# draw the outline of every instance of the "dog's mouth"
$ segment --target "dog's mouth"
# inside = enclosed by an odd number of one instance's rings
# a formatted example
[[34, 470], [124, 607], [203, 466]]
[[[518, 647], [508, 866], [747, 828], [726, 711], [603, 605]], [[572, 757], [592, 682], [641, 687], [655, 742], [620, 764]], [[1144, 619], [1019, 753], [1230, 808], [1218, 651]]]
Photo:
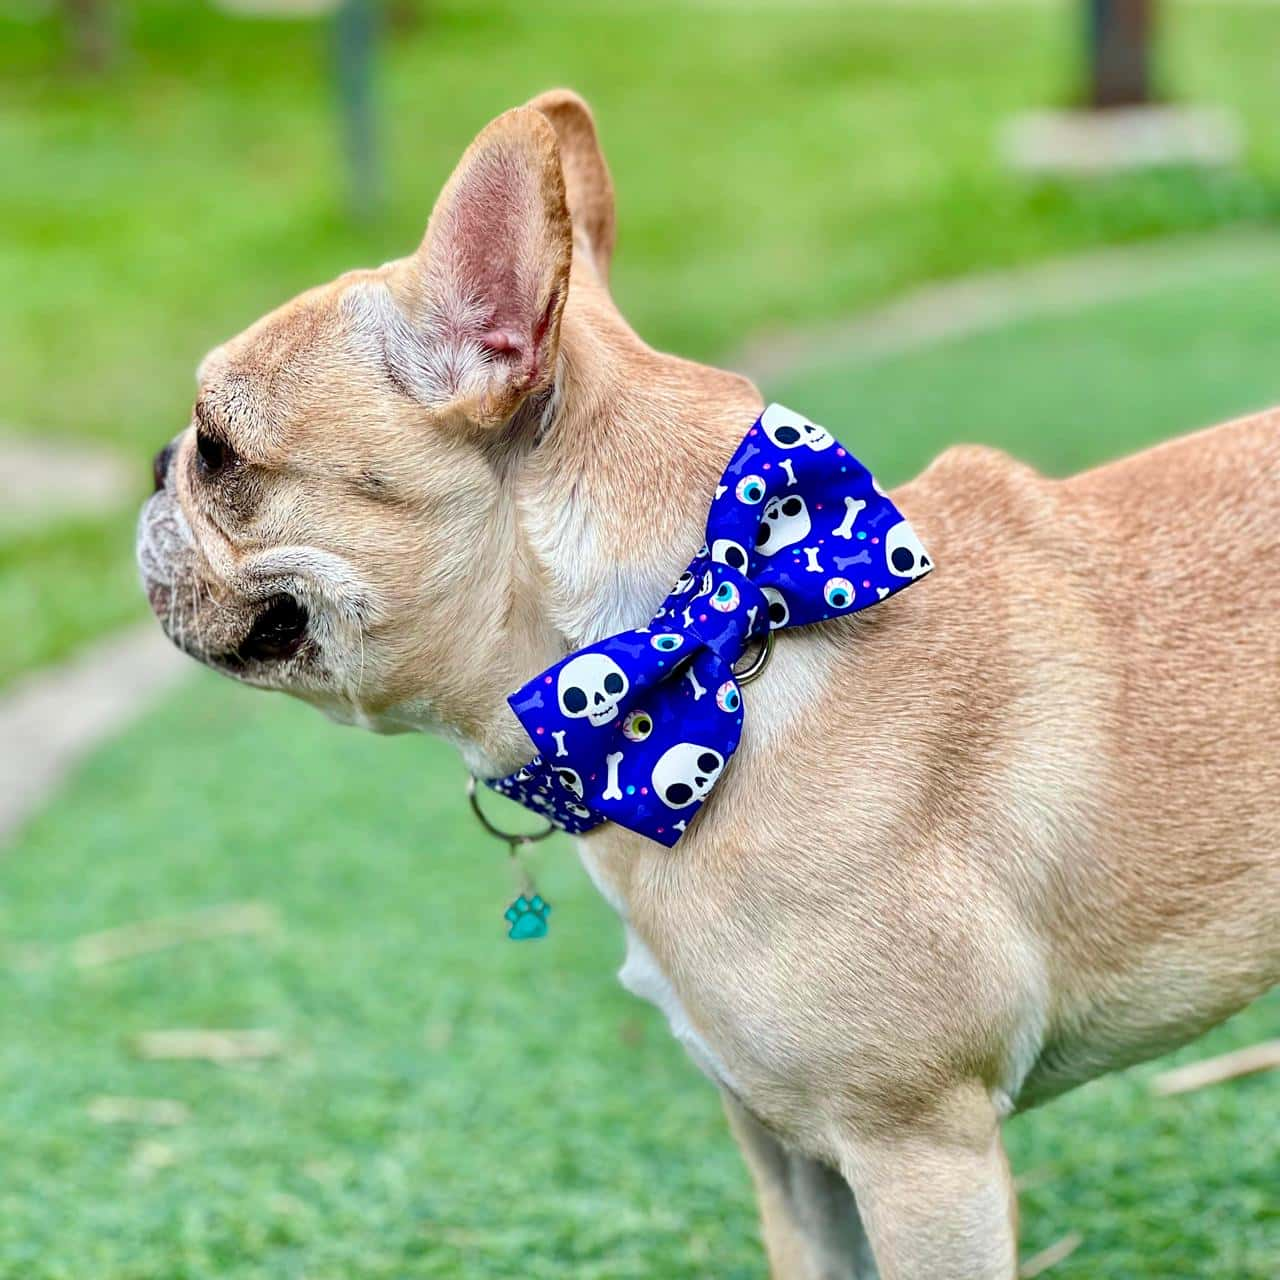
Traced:
[[251, 664], [264, 664], [285, 662], [298, 654], [307, 638], [310, 617], [308, 609], [292, 595], [281, 593], [269, 599], [257, 614], [244, 638], [235, 648], [211, 655], [211, 661], [216, 665], [235, 672], [242, 671]]
[[311, 610], [291, 591], [278, 590], [258, 600], [209, 580], [200, 572], [190, 532], [173, 498], [160, 491], [146, 504], [139, 527], [138, 562], [150, 606], [172, 643], [190, 656], [228, 675], [274, 685], [284, 666], [307, 652], [312, 628]]

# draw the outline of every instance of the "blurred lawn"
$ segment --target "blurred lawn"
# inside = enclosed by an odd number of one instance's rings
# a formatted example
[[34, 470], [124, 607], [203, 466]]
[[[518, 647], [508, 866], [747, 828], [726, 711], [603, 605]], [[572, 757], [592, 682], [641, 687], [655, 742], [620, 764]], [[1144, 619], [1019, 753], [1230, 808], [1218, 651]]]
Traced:
[[[450, 748], [423, 738], [380, 740], [323, 726], [310, 710], [201, 677], [192, 688], [98, 756], [1, 865], [0, 1102], [0, 1274], [31, 1280], [302, 1280], [468, 1276], [757, 1280], [764, 1275], [747, 1177], [724, 1129], [714, 1092], [685, 1060], [656, 1013], [615, 987], [621, 932], [563, 843], [538, 855], [542, 887], [556, 906], [549, 940], [523, 947], [504, 941], [500, 916], [511, 887], [501, 848], [478, 835], [461, 793], [463, 771]], [[1275, 264], [1204, 286], [1158, 290], [1140, 300], [1022, 324], [871, 366], [840, 359], [781, 389], [853, 440], [886, 476], [902, 477], [958, 432], [1004, 444], [1054, 471], [1088, 462], [1159, 433], [1199, 424], [1276, 393]], [[1008, 1126], [1014, 1169], [1021, 1176], [1024, 1253], [1080, 1230], [1085, 1244], [1051, 1273], [1055, 1280], [1273, 1280], [1280, 1270], [1276, 1075], [1242, 1080], [1176, 1100], [1150, 1096], [1150, 1066], [1094, 1084]], [[280, 938], [204, 944], [86, 974], [70, 967], [69, 945], [78, 934], [205, 904], [249, 898], [273, 903], [286, 923]], [[278, 1028], [293, 1045], [285, 1059], [240, 1069], [134, 1061], [128, 1039], [147, 1028], [201, 1026]], [[100, 1093], [176, 1098], [191, 1104], [192, 1121], [174, 1130], [100, 1129], [85, 1118], [85, 1103]], [[1277, 1034], [1280, 995], [1273, 995], [1177, 1057], [1185, 1061]]]
[[[1069, 475], [1107, 458], [1136, 451], [1172, 436], [1280, 403], [1280, 237], [1270, 246], [1263, 240], [1239, 244], [1239, 254], [1215, 253], [1212, 275], [1144, 289], [1131, 297], [1067, 313], [1053, 312], [892, 357], [866, 361], [840, 349], [779, 380], [769, 393], [857, 440], [886, 483], [897, 484], [917, 474], [951, 441], [979, 442], [1001, 448], [1053, 475]], [[1203, 247], [1187, 246], [1193, 256]]]
[[[716, 356], [760, 329], [842, 315], [914, 282], [1081, 247], [1239, 221], [1274, 219], [1280, 207], [1280, 140], [1274, 121], [1280, 11], [1228, 3], [1167, 5], [1162, 79], [1175, 95], [1233, 105], [1248, 127], [1249, 155], [1240, 174], [1169, 173], [1080, 186], [1024, 183], [1001, 171], [993, 154], [996, 129], [1015, 110], [1067, 100], [1078, 38], [1075, 7], [728, 4], [430, 3], [419, 23], [387, 35], [379, 93], [389, 197], [382, 217], [362, 228], [345, 218], [325, 26], [316, 23], [237, 20], [185, 0], [143, 0], [127, 9], [129, 56], [104, 83], [77, 82], [59, 69], [57, 26], [25, 0], [1, 0], [0, 18], [0, 421], [21, 429], [117, 443], [142, 460], [186, 421], [198, 356], [291, 293], [347, 268], [401, 254], [417, 241], [434, 195], [469, 138], [494, 113], [558, 82], [576, 86], [594, 102], [618, 185], [621, 225], [616, 294], [647, 339], [692, 355]], [[81, 527], [0, 556], [0, 679], [55, 655], [142, 608], [127, 580], [128, 543], [120, 521], [103, 521], [93, 563], [103, 569], [83, 612], [56, 606], [79, 592], [83, 572], [65, 552], [86, 540]]]

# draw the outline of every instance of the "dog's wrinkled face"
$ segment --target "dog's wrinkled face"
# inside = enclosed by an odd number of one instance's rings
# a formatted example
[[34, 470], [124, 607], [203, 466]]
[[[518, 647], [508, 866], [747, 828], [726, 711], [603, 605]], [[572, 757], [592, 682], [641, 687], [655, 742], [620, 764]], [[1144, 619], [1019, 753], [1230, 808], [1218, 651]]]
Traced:
[[143, 509], [137, 555], [151, 605], [173, 641], [196, 658], [247, 683], [297, 694], [341, 719], [385, 730], [431, 722], [465, 733], [493, 679], [504, 680], [499, 621], [510, 616], [512, 581], [500, 572], [513, 556], [510, 522], [501, 518], [512, 453], [535, 426], [552, 393], [560, 316], [567, 289], [571, 236], [555, 133], [540, 112], [526, 107], [499, 118], [475, 141], [440, 198], [418, 254], [374, 271], [352, 273], [292, 301], [205, 358], [190, 426], [156, 458], [157, 490]]

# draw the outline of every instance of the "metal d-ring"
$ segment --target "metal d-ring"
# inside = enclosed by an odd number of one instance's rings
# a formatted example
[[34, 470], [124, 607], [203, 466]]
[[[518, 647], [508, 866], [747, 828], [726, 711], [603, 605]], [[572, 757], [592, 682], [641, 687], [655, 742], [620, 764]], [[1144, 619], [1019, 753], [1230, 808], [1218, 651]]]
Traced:
[[768, 665], [773, 653], [775, 636], [771, 629], [765, 633], [758, 653], [747, 669], [741, 672], [735, 670], [734, 675], [739, 686], [745, 686], [759, 677]]
[[486, 832], [508, 844], [513, 855], [519, 847], [535, 843], [556, 833], [557, 829], [552, 823], [548, 822], [546, 829], [540, 832], [526, 833], [507, 832], [497, 827], [483, 811], [479, 800], [477, 780], [474, 774], [469, 774], [467, 782], [467, 794], [473, 813]]

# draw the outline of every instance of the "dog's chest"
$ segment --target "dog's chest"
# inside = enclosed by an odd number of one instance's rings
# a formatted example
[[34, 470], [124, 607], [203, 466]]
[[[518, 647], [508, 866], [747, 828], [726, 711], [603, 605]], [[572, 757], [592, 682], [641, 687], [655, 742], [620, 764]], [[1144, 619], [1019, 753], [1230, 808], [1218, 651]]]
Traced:
[[650, 949], [628, 922], [625, 904], [604, 875], [600, 865], [584, 842], [579, 842], [579, 849], [584, 867], [601, 894], [623, 920], [627, 947], [626, 957], [618, 975], [621, 985], [632, 994], [655, 1005], [666, 1017], [671, 1031], [695, 1064], [713, 1083], [737, 1093], [737, 1086], [733, 1076], [720, 1056], [695, 1027], [674, 987]]

